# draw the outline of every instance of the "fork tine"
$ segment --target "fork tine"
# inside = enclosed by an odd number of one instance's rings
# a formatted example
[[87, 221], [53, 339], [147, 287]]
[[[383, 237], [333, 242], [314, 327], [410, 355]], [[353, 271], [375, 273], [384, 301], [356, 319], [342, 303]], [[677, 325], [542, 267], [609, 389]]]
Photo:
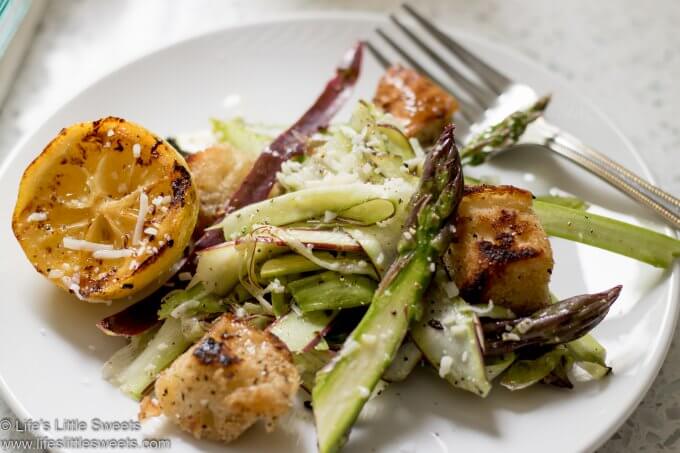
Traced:
[[364, 44], [369, 51], [376, 59], [379, 63], [386, 71], [391, 65], [389, 61], [376, 47], [372, 45], [370, 41], [364, 41]]
[[496, 96], [485, 88], [470, 80], [442, 58], [420, 38], [408, 28], [394, 15], [390, 13], [389, 17], [392, 22], [413, 41], [416, 46], [424, 52], [439, 65], [441, 69], [455, 81], [457, 85], [468, 93], [478, 104], [483, 109], [487, 108], [494, 101]]
[[421, 65], [410, 55], [404, 50], [381, 29], [377, 27], [376, 32], [380, 37], [384, 39], [387, 44], [396, 52], [414, 69], [420, 73], [426, 76], [439, 85], [445, 88], [445, 85], [432, 74]]
[[[384, 39], [388, 45], [406, 61], [408, 65], [431, 80], [442, 88], [446, 89], [447, 85], [443, 83], [436, 77], [428, 71], [378, 27], [375, 32]], [[482, 115], [482, 110], [475, 106], [461, 99], [457, 98], [457, 100], [460, 106], [460, 111], [463, 116], [470, 124], [474, 124], [476, 118]]]
[[407, 3], [405, 3], [401, 6], [434, 37], [444, 46], [458, 57], [462, 61], [468, 65], [470, 69], [476, 73], [496, 94], [500, 94], [506, 87], [512, 83], [512, 80], [492, 67], [461, 45], [423, 16]]

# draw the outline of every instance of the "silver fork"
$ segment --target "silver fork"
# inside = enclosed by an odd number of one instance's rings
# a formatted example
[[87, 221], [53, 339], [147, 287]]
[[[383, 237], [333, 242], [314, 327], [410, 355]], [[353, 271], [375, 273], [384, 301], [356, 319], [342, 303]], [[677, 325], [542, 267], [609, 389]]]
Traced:
[[[466, 139], [510, 114], [527, 106], [538, 99], [537, 93], [529, 86], [515, 82], [472, 53], [409, 5], [404, 3], [403, 8], [422, 28], [479, 78], [480, 82], [471, 79], [456, 69], [445, 56], [440, 55], [394, 15], [390, 15], [390, 19], [417, 48], [429, 57], [455, 84], [457, 94], [466, 94], [466, 99], [456, 96], [459, 102], [461, 118], [457, 121], [467, 127]], [[526, 130], [521, 142], [542, 145], [593, 173], [635, 200], [656, 212], [675, 228], [680, 230], [680, 199], [660, 189], [558, 127], [551, 124], [543, 118], [539, 118]], [[376, 32], [409, 66], [432, 79], [436, 83], [445, 88], [451, 85], [443, 82], [429, 71], [382, 29], [378, 28]], [[367, 41], [367, 47], [385, 69], [390, 66], [390, 61], [371, 43]]]

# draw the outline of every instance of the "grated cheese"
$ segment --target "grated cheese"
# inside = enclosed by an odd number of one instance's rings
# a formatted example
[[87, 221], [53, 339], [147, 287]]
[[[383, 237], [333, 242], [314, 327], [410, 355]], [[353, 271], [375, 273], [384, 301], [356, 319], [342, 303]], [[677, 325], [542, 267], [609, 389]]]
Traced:
[[526, 318], [516, 325], [516, 330], [523, 334], [524, 334], [531, 329], [533, 323], [532, 319], [528, 318]]
[[96, 259], [118, 259], [126, 257], [132, 256], [133, 252], [131, 249], [116, 249], [112, 250], [98, 250], [93, 252], [93, 257]]
[[377, 338], [375, 335], [369, 334], [362, 334], [361, 339], [362, 343], [369, 345], [373, 345], [377, 342]]
[[273, 293], [282, 294], [285, 292], [285, 288], [281, 283], [278, 278], [275, 278], [267, 287], [266, 289], [268, 289]]
[[515, 334], [517, 333], [503, 333], [502, 338], [505, 341], [519, 341], [520, 339], [519, 335]]
[[39, 222], [44, 221], [48, 219], [47, 213], [43, 212], [33, 212], [28, 216], [27, 221], [30, 222]]
[[455, 297], [459, 295], [459, 290], [457, 286], [454, 281], [449, 281], [443, 285], [445, 291], [448, 297], [451, 298]]
[[336, 213], [332, 211], [326, 210], [324, 214], [324, 223], [328, 223], [335, 219], [337, 216], [337, 214]]
[[96, 243], [84, 240], [81, 240], [66, 236], [64, 236], [62, 243], [64, 248], [72, 250], [85, 251], [93, 251], [113, 250], [113, 245], [109, 244]]
[[85, 220], [81, 221], [65, 225], [61, 228], [64, 230], [69, 230], [83, 227], [88, 226], [90, 222], [88, 220]]
[[358, 343], [354, 340], [350, 338], [345, 342], [343, 349], [341, 351], [341, 355], [345, 356], [350, 355], [354, 352], [359, 348], [359, 343]]
[[51, 269], [48, 274], [48, 278], [53, 279], [58, 279], [63, 277], [64, 276], [64, 272], [62, 270], [58, 269]]
[[381, 251], [376, 258], [376, 264], [381, 265], [384, 263], [384, 255]]
[[170, 203], [172, 198], [171, 196], [164, 196], [158, 195], [160, 196], [156, 196], [152, 201], [152, 205], [153, 204], [156, 206], [161, 206]]
[[158, 229], [153, 227], [148, 227], [144, 229], [144, 233], [148, 235], [154, 236], [158, 234]]
[[141, 239], [144, 222], [144, 220], [148, 211], [148, 197], [145, 192], [141, 191], [140, 196], [138, 214], [134, 231], [133, 238], [133, 245], [137, 245]]
[[81, 295], [79, 282], [80, 278], [76, 272], [72, 277], [64, 276], [62, 277], [62, 281], [67, 288], [80, 300], [85, 300], [83, 296]]
[[457, 324], [461, 321], [460, 316], [456, 311], [452, 311], [445, 316], [441, 319], [441, 322], [446, 325], [449, 326]]
[[141, 145], [137, 143], [135, 143], [132, 148], [133, 157], [136, 159], [140, 157], [141, 153]]
[[439, 375], [442, 379], [443, 378], [448, 374], [450, 373], [453, 364], [453, 360], [450, 356], [446, 355], [444, 356], [443, 356], [440, 362], [439, 371]]

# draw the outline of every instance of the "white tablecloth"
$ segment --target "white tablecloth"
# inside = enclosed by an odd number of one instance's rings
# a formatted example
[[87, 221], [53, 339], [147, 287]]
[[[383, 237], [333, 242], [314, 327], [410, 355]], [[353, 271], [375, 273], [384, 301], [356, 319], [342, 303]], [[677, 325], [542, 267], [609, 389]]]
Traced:
[[[467, 30], [517, 49], [570, 81], [613, 119], [645, 156], [660, 184], [672, 193], [680, 194], [680, 122], [680, 35], [676, 29], [680, 19], [680, 4], [675, 0], [644, 2], [629, 0], [550, 2], [539, 0], [472, 1], [460, 0], [418, 0], [419, 7], [445, 24]], [[307, 0], [175, 1], [161, 0], [93, 1], [53, 0], [48, 6], [44, 21], [9, 97], [0, 114], [0, 160], [5, 156], [21, 136], [40, 124], [55, 108], [93, 80], [114, 68], [151, 50], [190, 36], [259, 17], [300, 10], [319, 9], [362, 9], [381, 11], [397, 8], [400, 1], [376, 0], [318, 1]], [[675, 341], [659, 376], [641, 405], [634, 414], [603, 448], [601, 452], [680, 451], [680, 348]], [[11, 410], [0, 400], [0, 418], [11, 415]], [[20, 434], [0, 430], [0, 438], [19, 438]]]

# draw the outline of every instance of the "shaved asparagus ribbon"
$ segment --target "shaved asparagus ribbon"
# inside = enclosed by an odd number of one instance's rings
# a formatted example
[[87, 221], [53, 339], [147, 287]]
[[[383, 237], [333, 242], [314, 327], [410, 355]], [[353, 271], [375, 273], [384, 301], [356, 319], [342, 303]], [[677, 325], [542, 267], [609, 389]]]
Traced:
[[[327, 126], [329, 122], [351, 95], [360, 73], [363, 50], [363, 44], [359, 43], [347, 53], [341, 65], [336, 71], [336, 75], [327, 84], [324, 90], [311, 107], [287, 130], [277, 137], [256, 162], [252, 170], [225, 208], [226, 213], [251, 203], [265, 199], [271, 190], [278, 170], [283, 162], [301, 151], [305, 142], [310, 135]], [[119, 312], [104, 318], [96, 326], [109, 335], [133, 336], [141, 333], [158, 323], [157, 313], [162, 298], [171, 288], [163, 287], [151, 295]], [[195, 251], [224, 241], [221, 230], [210, 230], [197, 241]], [[195, 256], [193, 252], [186, 257], [185, 262], [193, 265]]]
[[[252, 224], [264, 224], [276, 226], [288, 225], [313, 218], [323, 216], [326, 211], [331, 211], [342, 217], [350, 216], [361, 221], [383, 221], [393, 216], [399, 199], [409, 197], [414, 189], [410, 185], [393, 180], [382, 185], [357, 183], [311, 188], [285, 194], [250, 205], [229, 214], [215, 227], [222, 229], [224, 237], [231, 239], [247, 234]], [[389, 209], [376, 209], [375, 202], [388, 205]], [[370, 208], [372, 213], [362, 212]]]

